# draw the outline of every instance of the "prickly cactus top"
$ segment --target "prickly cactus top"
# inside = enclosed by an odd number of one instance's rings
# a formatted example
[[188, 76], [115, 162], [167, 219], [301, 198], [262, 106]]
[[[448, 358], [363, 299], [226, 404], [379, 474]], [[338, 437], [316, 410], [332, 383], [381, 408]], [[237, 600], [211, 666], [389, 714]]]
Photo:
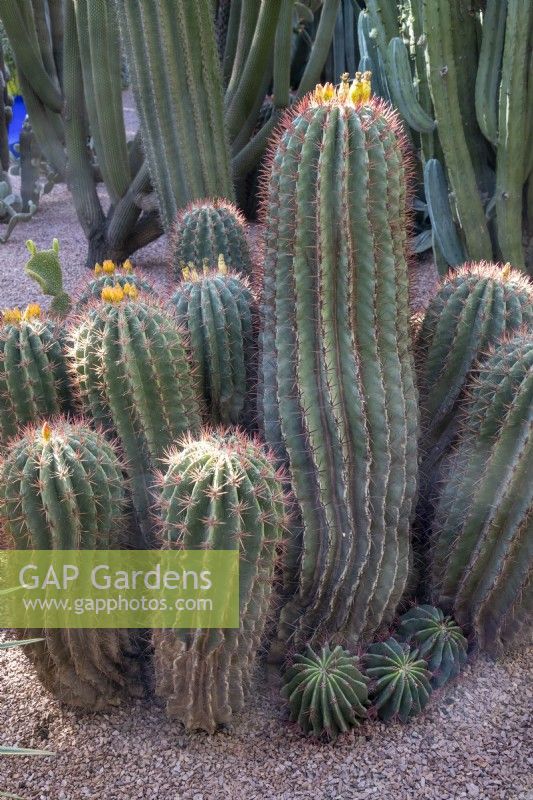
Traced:
[[134, 273], [132, 262], [128, 259], [121, 266], [108, 259], [101, 264], [96, 264], [94, 268], [94, 274], [77, 299], [76, 306], [78, 310], [87, 305], [92, 299], [101, 298], [103, 288], [118, 286], [131, 295], [131, 287], [146, 294], [153, 294], [154, 290], [151, 284], [138, 275]]
[[420, 656], [428, 662], [428, 668], [432, 674], [431, 682], [433, 687], [437, 688], [443, 685], [449, 680], [457, 676], [466, 662], [468, 643], [460, 628], [451, 617], [445, 616], [442, 610], [429, 605], [420, 605], [412, 608], [401, 617], [398, 632], [401, 639], [414, 642], [419, 649]]
[[365, 655], [366, 673], [373, 681], [370, 691], [372, 702], [381, 720], [388, 721], [397, 717], [404, 723], [422, 711], [428, 702], [432, 690], [426, 661], [420, 657], [418, 649], [412, 650], [406, 642], [401, 643], [392, 638], [385, 641], [372, 644]]

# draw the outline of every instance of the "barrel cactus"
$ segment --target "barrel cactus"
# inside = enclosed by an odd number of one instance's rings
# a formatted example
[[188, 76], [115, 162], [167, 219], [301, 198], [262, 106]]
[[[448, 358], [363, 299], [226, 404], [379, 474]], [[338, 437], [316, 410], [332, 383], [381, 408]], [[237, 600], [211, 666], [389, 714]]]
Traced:
[[289, 638], [294, 647], [327, 639], [354, 644], [362, 637], [369, 638], [382, 622], [391, 619], [406, 584], [410, 559], [410, 517], [416, 489], [418, 409], [410, 347], [406, 253], [406, 163], [397, 116], [379, 100], [369, 100], [369, 75], [358, 75], [352, 85], [320, 86], [289, 113], [270, 152], [270, 172], [265, 184], [266, 243], [260, 345], [260, 416], [267, 442], [287, 465], [303, 522], [303, 547], [296, 540], [288, 550], [286, 569], [287, 590], [296, 592], [283, 609], [273, 659]]
[[6, 310], [2, 314], [3, 324], [0, 328], [0, 445], [4, 445], [10, 437], [16, 436], [22, 426], [43, 417], [71, 411], [74, 405], [67, 365], [65, 336], [61, 328], [51, 321], [42, 318], [40, 307], [36, 304], [31, 304], [23, 311], [17, 308]]
[[503, 268], [493, 264], [481, 262], [468, 264], [449, 275], [429, 305], [417, 339], [417, 359], [419, 366], [419, 385], [422, 414], [422, 431], [421, 448], [423, 452], [422, 476], [430, 477], [435, 465], [457, 435], [459, 424], [458, 412], [465, 388], [472, 376], [478, 359], [502, 336], [516, 331], [523, 325], [533, 325], [533, 286], [523, 274], [507, 265]]
[[396, 718], [405, 723], [423, 710], [429, 699], [432, 689], [430, 682], [431, 677], [426, 661], [420, 657], [417, 649], [412, 650], [407, 643], [391, 638], [385, 641], [372, 644], [365, 655], [366, 673], [373, 681], [370, 690], [371, 700], [381, 720], [388, 721]]
[[533, 332], [523, 332], [499, 345], [482, 364], [471, 389], [462, 432], [437, 509], [432, 536], [432, 589], [435, 602], [447, 612], [452, 612], [458, 623], [471, 631], [482, 648], [496, 651], [533, 637], [531, 614], [533, 599], [533, 443], [531, 435], [533, 416]]
[[[82, 423], [69, 423], [57, 419], [40, 427], [28, 427], [21, 438], [12, 443], [0, 470], [0, 512], [5, 532], [15, 548], [33, 550], [119, 549], [123, 545], [125, 496], [122, 466], [113, 447], [105, 438]], [[98, 709], [125, 693], [140, 694], [137, 662], [132, 657], [134, 643], [127, 631], [74, 629], [70, 630], [48, 629], [36, 633], [43, 641], [29, 644], [25, 651], [33, 662], [44, 685], [62, 701], [74, 706]]]
[[445, 616], [442, 610], [429, 605], [420, 605], [412, 608], [401, 617], [398, 632], [400, 639], [412, 642], [418, 647], [420, 656], [427, 661], [429, 670], [432, 674], [431, 683], [434, 689], [441, 687], [449, 680], [457, 676], [466, 662], [468, 643], [460, 628], [451, 617]]
[[202, 269], [205, 265], [209, 267], [217, 263], [218, 257], [222, 255], [228, 268], [251, 278], [253, 272], [251, 255], [246, 236], [244, 215], [231, 203], [222, 199], [194, 201], [194, 202], [178, 213], [170, 235], [169, 260], [172, 273], [176, 279], [180, 279], [182, 268], [189, 266]]
[[138, 275], [134, 273], [132, 262], [128, 259], [121, 265], [116, 265], [112, 260], [107, 260], [100, 264], [96, 264], [94, 268], [94, 275], [83, 289], [77, 299], [76, 306], [78, 310], [84, 307], [93, 299], [100, 299], [103, 288], [110, 287], [119, 286], [127, 291], [129, 287], [133, 287], [138, 291], [150, 294], [155, 293], [152, 285]]
[[183, 336], [172, 313], [151, 297], [139, 297], [135, 287], [123, 288], [119, 285], [102, 289], [102, 300], [91, 305], [81, 314], [72, 331], [71, 356], [80, 391], [80, 398], [86, 412], [106, 430], [117, 433], [125, 453], [132, 486], [133, 500], [139, 524], [149, 545], [152, 534], [151, 504], [152, 472], [157, 462], [176, 439], [188, 431], [200, 430], [199, 396], [193, 379]]
[[358, 725], [367, 715], [368, 696], [367, 679], [357, 668], [357, 659], [340, 646], [331, 648], [327, 645], [317, 652], [308, 646], [304, 655], [297, 655], [285, 673], [282, 694], [289, 702], [291, 721], [298, 723], [303, 732], [310, 735], [332, 739]]
[[269, 605], [276, 553], [285, 521], [284, 493], [271, 457], [256, 443], [242, 434], [205, 431], [199, 440], [190, 439], [168, 457], [168, 470], [161, 478], [159, 505], [163, 547], [190, 550], [239, 550], [239, 587], [240, 629], [229, 629], [154, 631], [156, 691], [165, 698], [169, 715], [178, 719], [189, 729], [201, 729], [212, 732], [220, 725], [229, 723], [234, 713], [242, 709], [248, 692], [256, 653], [260, 644]]
[[249, 392], [255, 389], [256, 339], [256, 311], [254, 298], [246, 279], [228, 271], [221, 256], [218, 268], [204, 272], [187, 268], [183, 269], [183, 276], [172, 298], [179, 322], [188, 331], [197, 374], [212, 423], [235, 424], [251, 417], [252, 399]]

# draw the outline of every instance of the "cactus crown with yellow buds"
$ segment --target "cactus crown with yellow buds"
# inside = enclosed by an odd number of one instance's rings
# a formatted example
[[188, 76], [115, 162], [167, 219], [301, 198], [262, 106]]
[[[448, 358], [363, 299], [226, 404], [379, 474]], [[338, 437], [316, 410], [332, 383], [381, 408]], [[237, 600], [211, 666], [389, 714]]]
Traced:
[[[208, 263], [207, 259], [204, 259], [202, 272], [198, 271], [192, 262], [187, 265], [183, 265], [181, 271], [183, 279], [188, 281], [197, 282], [201, 280], [202, 276], [208, 275], [212, 271]], [[228, 275], [228, 268], [225, 262], [224, 256], [220, 252], [218, 259], [217, 270], [220, 275]]]
[[349, 78], [349, 74], [345, 73], [341, 76], [340, 83], [336, 88], [332, 83], [318, 84], [311, 96], [311, 104], [315, 106], [331, 104], [337, 104], [355, 106], [361, 105], [369, 101], [371, 97], [371, 72], [356, 72], [353, 80], [350, 84]]
[[28, 305], [24, 311], [22, 311], [17, 307], [10, 309], [6, 309], [2, 311], [2, 321], [4, 325], [10, 324], [14, 325], [18, 324], [22, 321], [28, 321], [34, 319], [39, 318], [41, 314], [41, 307], [37, 304], [33, 303]]
[[101, 275], [103, 274], [112, 275], [121, 268], [125, 273], [133, 273], [133, 265], [130, 259], [127, 259], [120, 265], [115, 264], [112, 260], [108, 259], [101, 264], [97, 262], [94, 267], [94, 271], [95, 275]]
[[119, 303], [126, 298], [135, 299], [139, 296], [139, 289], [133, 284], [129, 283], [125, 283], [124, 286], [117, 285], [113, 286], [104, 287], [101, 292], [101, 300], [111, 303]]

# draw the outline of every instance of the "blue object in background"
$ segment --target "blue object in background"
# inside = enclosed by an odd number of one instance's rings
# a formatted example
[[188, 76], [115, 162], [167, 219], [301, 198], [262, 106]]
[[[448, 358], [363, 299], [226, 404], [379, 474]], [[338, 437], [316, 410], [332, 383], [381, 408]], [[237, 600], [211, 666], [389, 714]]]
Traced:
[[8, 135], [9, 149], [15, 158], [19, 158], [19, 154], [15, 148], [15, 145], [18, 145], [23, 124], [27, 114], [23, 98], [21, 95], [16, 95], [13, 100], [13, 104], [12, 108], [13, 114], [11, 121], [8, 128]]

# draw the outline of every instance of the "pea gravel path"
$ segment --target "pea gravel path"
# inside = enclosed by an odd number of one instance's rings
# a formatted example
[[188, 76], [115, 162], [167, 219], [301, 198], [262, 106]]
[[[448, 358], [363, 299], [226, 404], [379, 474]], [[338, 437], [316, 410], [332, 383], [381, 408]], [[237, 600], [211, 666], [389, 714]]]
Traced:
[[[481, 800], [533, 800], [533, 685], [530, 665], [533, 649], [496, 663], [481, 658], [466, 668], [459, 682], [442, 692], [422, 716], [407, 726], [372, 723], [326, 747], [305, 739], [286, 722], [274, 676], [260, 675], [258, 695], [237, 722], [233, 733], [184, 735], [179, 727], [167, 721], [162, 708], [152, 702], [134, 702], [101, 715], [77, 714], [58, 705], [40, 686], [21, 651], [0, 653], [0, 743], [49, 749], [57, 754], [54, 758], [0, 758], [0, 788], [33, 800], [298, 800], [306, 798], [336, 800], [450, 800], [463, 797]], [[46, 197], [32, 223], [16, 228], [8, 244], [0, 246], [0, 308], [40, 299], [37, 290], [21, 270], [27, 258], [25, 239], [32, 237], [40, 247], [49, 247], [55, 234], [60, 240], [67, 290], [71, 291], [88, 275], [84, 265], [85, 242], [65, 188], [57, 187]], [[431, 263], [424, 262], [411, 265], [412, 310], [423, 308], [434, 291], [437, 279]], [[165, 242], [163, 238], [134, 256], [135, 265], [145, 268], [162, 289], [168, 288], [165, 270]]]

